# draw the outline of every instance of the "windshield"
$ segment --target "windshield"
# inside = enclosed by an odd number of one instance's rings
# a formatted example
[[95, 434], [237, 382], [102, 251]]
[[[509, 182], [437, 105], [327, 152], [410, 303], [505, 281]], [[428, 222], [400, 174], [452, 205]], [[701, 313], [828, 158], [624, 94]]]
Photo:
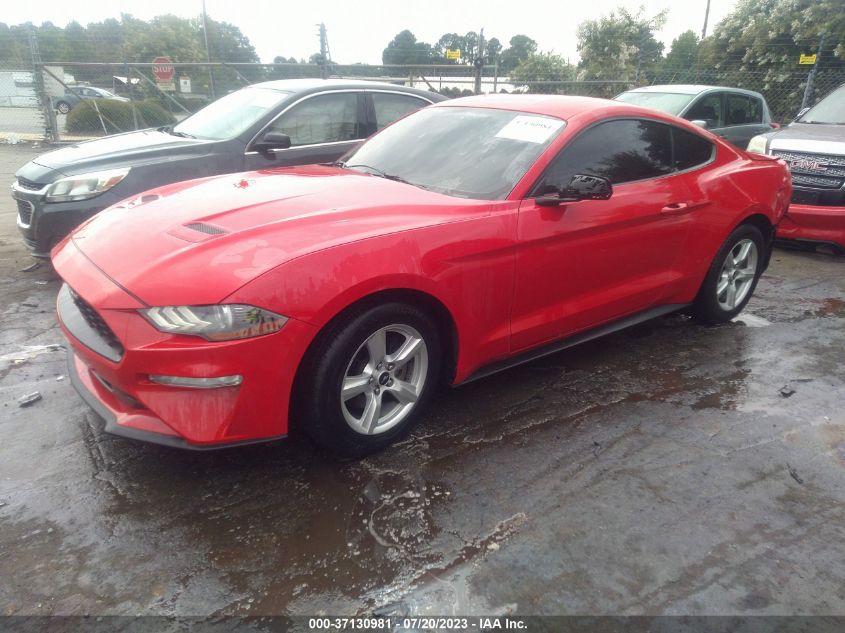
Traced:
[[504, 199], [564, 126], [565, 122], [557, 118], [497, 109], [462, 107], [441, 107], [420, 110], [383, 130], [346, 158], [344, 166], [404, 181], [423, 188], [458, 197], [494, 200]]
[[673, 115], [679, 115], [690, 102], [695, 95], [675, 93], [630, 91], [619, 95], [614, 99], [627, 103], [650, 108]]
[[834, 124], [841, 125], [845, 124], [845, 86], [842, 86], [828, 95], [801, 117], [799, 121], [803, 123], [828, 124]]
[[177, 134], [212, 140], [221, 140], [235, 137], [246, 130], [287, 97], [289, 92], [256, 87], [249, 87], [227, 95], [215, 101], [175, 126], [174, 130]]

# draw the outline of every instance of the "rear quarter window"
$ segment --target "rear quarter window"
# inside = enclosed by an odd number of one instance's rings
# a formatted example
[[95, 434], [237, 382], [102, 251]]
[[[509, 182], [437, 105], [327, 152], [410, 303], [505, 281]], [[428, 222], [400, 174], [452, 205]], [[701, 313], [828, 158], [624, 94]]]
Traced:
[[687, 131], [673, 127], [672, 130], [674, 145], [674, 168], [678, 171], [682, 171], [706, 164], [711, 160], [714, 150], [714, 145], [702, 137]]

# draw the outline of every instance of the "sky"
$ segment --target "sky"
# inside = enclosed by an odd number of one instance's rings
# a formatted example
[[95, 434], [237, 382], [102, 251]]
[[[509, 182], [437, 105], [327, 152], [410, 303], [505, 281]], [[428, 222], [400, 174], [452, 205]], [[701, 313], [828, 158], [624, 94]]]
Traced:
[[[508, 3], [497, 0], [428, 0], [424, 2], [403, 0], [325, 0], [307, 2], [286, 0], [206, 0], [207, 14], [216, 20], [229, 22], [238, 26], [254, 45], [262, 61], [271, 62], [276, 55], [305, 59], [320, 49], [317, 31], [320, 21], [326, 25], [332, 59], [339, 63], [381, 63], [381, 52], [396, 33], [410, 29], [418, 40], [433, 44], [446, 32], [466, 33], [484, 28], [485, 38], [497, 37], [505, 47], [512, 35], [525, 34], [537, 41], [540, 49], [557, 53], [574, 63], [578, 60], [576, 30], [580, 22], [598, 17], [622, 6], [635, 13], [642, 5], [648, 17], [669, 8], [667, 25], [657, 34], [668, 50], [672, 40], [689, 28], [701, 35], [707, 0], [592, 0], [585, 2], [542, 0], [516, 0]], [[15, 24], [30, 21], [37, 24], [48, 20], [61, 27], [72, 20], [85, 24], [128, 13], [142, 19], [168, 13], [184, 17], [197, 17], [202, 11], [202, 0], [117, 0], [107, 3], [100, 0], [43, 0], [27, 3], [4, 0], [0, 12], [0, 22]], [[707, 32], [732, 10], [737, 0], [712, 0]]]

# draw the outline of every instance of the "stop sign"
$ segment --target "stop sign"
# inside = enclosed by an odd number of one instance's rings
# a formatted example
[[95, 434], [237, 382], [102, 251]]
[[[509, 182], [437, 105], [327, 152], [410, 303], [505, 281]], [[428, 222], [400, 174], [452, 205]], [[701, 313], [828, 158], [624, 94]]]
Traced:
[[158, 80], [164, 82], [168, 82], [172, 80], [174, 75], [175, 70], [169, 57], [159, 56], [154, 59], [152, 63], [152, 71]]

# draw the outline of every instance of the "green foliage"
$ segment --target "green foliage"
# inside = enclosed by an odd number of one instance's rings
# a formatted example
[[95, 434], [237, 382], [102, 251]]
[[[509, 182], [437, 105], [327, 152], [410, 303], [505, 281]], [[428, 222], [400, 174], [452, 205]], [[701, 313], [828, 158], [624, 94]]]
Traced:
[[134, 130], [137, 118], [137, 129], [162, 126], [175, 123], [175, 119], [172, 114], [163, 108], [156, 101], [148, 100], [137, 102], [127, 102], [105, 99], [97, 100], [84, 100], [78, 104], [68, 113], [66, 123], [66, 132], [70, 134], [104, 134], [103, 125], [105, 125], [107, 133], [111, 134]]
[[815, 53], [822, 33], [827, 33], [819, 65], [820, 75], [832, 78], [828, 81], [817, 81], [811, 104], [845, 79], [845, 13], [840, 0], [739, 0], [733, 12], [720, 22], [704, 43], [700, 63], [702, 81], [711, 82], [714, 75], [723, 83], [760, 91], [765, 95], [775, 120], [786, 121], [795, 116], [800, 108], [810, 67], [797, 64], [801, 53]]
[[384, 64], [430, 64], [434, 62], [434, 54], [431, 45], [418, 41], [411, 31], [405, 30], [396, 35], [383, 51], [382, 58]]
[[[30, 30], [35, 31], [43, 62], [112, 62], [119, 61], [149, 63], [157, 56], [169, 56], [173, 62], [207, 62], [201, 19], [182, 18], [172, 15], [158, 16], [149, 21], [140, 20], [128, 14], [122, 14], [120, 20], [109, 19], [84, 26], [72, 21], [62, 29], [47, 21], [39, 27], [28, 23], [12, 26], [0, 23], [0, 63], [28, 68], [32, 64], [28, 38]], [[211, 61], [239, 63], [260, 61], [249, 39], [243, 35], [238, 27], [224, 22], [217, 22], [208, 18], [208, 40]], [[242, 87], [246, 83], [264, 80], [264, 70], [260, 68], [246, 68], [238, 71], [244, 79], [231, 69], [215, 70], [215, 81], [218, 93]], [[97, 85], [111, 85], [113, 74], [126, 74], [111, 67], [67, 67], [77, 81]], [[209, 71], [203, 68], [179, 72], [188, 75], [197, 90], [210, 85]]]
[[640, 69], [639, 77], [641, 83], [647, 80], [660, 62], [664, 45], [655, 39], [655, 32], [665, 24], [667, 14], [665, 10], [650, 18], [644, 17], [642, 7], [637, 14], [633, 14], [620, 6], [616, 11], [597, 19], [584, 21], [577, 28], [578, 43], [577, 47], [581, 56], [579, 79], [590, 80], [604, 79], [621, 80], [633, 80], [637, 75], [637, 67]]
[[695, 68], [699, 47], [699, 38], [693, 31], [688, 30], [673, 40], [669, 52], [659, 67], [663, 74], [671, 78], [669, 82], [690, 83], [694, 81], [696, 72]]
[[563, 91], [559, 84], [550, 84], [545, 82], [552, 82], [571, 81], [575, 80], [575, 67], [558, 55], [544, 52], [532, 54], [523, 60], [519, 64], [510, 74], [510, 82], [516, 86], [527, 88], [528, 93], [555, 94]]
[[503, 50], [500, 56], [499, 63], [500, 73], [507, 75], [518, 66], [521, 62], [537, 52], [537, 42], [525, 35], [520, 34], [512, 37], [509, 42], [509, 47]]
[[455, 98], [467, 96], [473, 96], [475, 93], [471, 90], [467, 89], [463, 89], [455, 87], [451, 88], [447, 87], [440, 90], [439, 89], [439, 93], [447, 97], [451, 98]]
[[[203, 95], [193, 94], [170, 93], [170, 97], [189, 111], [193, 113], [203, 108], [211, 102], [210, 98]], [[168, 98], [160, 94], [146, 101], [153, 101], [157, 103], [164, 109], [170, 112], [181, 111], [178, 107], [171, 102]]]

